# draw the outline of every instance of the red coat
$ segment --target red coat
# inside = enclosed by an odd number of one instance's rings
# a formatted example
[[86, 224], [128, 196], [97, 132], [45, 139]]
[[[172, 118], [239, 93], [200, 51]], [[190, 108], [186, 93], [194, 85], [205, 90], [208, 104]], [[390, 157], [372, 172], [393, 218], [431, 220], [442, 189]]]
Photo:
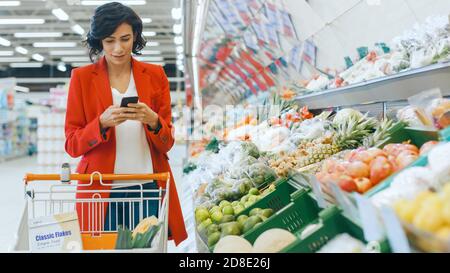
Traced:
[[[106, 132], [106, 138], [101, 137], [99, 117], [113, 102], [111, 88], [109, 82], [106, 61], [104, 57], [96, 63], [72, 70], [72, 75], [69, 90], [65, 128], [66, 139], [65, 146], [66, 152], [73, 157], [83, 156], [77, 168], [77, 173], [90, 173], [97, 171], [104, 173], [114, 173], [116, 152], [115, 131], [113, 127]], [[171, 100], [168, 80], [162, 67], [155, 65], [143, 63], [132, 58], [132, 70], [140, 102], [147, 104], [150, 108], [158, 114], [162, 127], [158, 134], [154, 134], [144, 126], [151, 153], [154, 173], [171, 172], [168, 160], [167, 153], [174, 144], [173, 129], [171, 122]], [[187, 238], [187, 234], [174, 180], [171, 175], [169, 206], [169, 226], [173, 240], [178, 244]], [[82, 230], [88, 230], [88, 204], [84, 203], [84, 214], [81, 213], [82, 204], [77, 201], [77, 209]], [[81, 188], [92, 190], [106, 189], [97, 182], [90, 186]], [[79, 193], [76, 198], [92, 198], [92, 193]], [[102, 198], [108, 198], [110, 193], [101, 193]], [[79, 181], [85, 184], [90, 181]], [[92, 223], [98, 227], [99, 223]]]

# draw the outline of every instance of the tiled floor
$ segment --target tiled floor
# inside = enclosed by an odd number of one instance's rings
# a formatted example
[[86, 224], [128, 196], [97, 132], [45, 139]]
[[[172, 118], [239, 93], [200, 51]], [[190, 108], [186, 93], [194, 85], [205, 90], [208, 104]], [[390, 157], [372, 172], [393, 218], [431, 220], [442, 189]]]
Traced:
[[[22, 179], [26, 173], [38, 173], [39, 167], [37, 163], [36, 157], [29, 157], [0, 163], [0, 181], [1, 185], [0, 192], [0, 215], [2, 224], [0, 230], [0, 252], [8, 252], [14, 244], [19, 222], [25, 205], [24, 186]], [[191, 201], [183, 199], [189, 195], [183, 194], [189, 189], [182, 182], [182, 166], [185, 155], [185, 146], [176, 145], [169, 154], [170, 160], [177, 186], [179, 196], [182, 203], [183, 211], [185, 219], [191, 212]], [[172, 242], [169, 242], [168, 252], [191, 252], [195, 251], [195, 244], [191, 235], [190, 237], [176, 248]]]

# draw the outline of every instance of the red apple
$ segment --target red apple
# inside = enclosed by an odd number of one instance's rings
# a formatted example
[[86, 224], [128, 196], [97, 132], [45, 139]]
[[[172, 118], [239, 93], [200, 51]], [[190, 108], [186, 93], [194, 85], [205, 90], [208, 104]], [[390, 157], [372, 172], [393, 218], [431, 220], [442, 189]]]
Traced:
[[371, 189], [373, 185], [369, 178], [358, 178], [354, 180], [354, 181], [357, 186], [357, 191], [362, 194], [366, 192]]
[[337, 182], [341, 189], [347, 192], [353, 192], [358, 190], [358, 188], [356, 184], [350, 176], [348, 176], [342, 175]]
[[394, 170], [392, 164], [388, 161], [387, 157], [379, 156], [372, 161], [370, 165], [370, 179], [373, 185], [377, 184], [387, 177], [392, 174]]

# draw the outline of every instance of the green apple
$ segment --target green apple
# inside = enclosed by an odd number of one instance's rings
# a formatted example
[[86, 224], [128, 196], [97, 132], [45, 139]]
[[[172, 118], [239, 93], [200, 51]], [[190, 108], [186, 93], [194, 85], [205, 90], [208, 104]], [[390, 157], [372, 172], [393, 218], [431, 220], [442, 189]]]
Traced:
[[230, 202], [226, 200], [222, 200], [219, 204], [220, 208], [224, 209], [223, 208], [223, 207], [231, 205], [231, 203]]
[[230, 205], [228, 206], [226, 206], [222, 208], [222, 213], [225, 215], [234, 215], [234, 210], [232, 206]]
[[211, 215], [211, 219], [216, 223], [220, 223], [223, 217], [223, 215], [221, 211], [216, 211]]
[[258, 189], [256, 188], [252, 188], [251, 190], [250, 188], [249, 194], [254, 195], [260, 195], [260, 193]]
[[203, 222], [205, 220], [210, 217], [208, 210], [204, 208], [199, 208], [201, 209], [196, 210], [195, 215], [196, 222], [199, 223]]

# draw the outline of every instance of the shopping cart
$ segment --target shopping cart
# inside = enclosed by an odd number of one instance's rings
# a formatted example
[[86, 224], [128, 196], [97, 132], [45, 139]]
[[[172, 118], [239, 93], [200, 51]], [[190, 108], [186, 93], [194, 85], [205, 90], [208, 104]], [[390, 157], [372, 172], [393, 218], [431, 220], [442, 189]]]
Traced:
[[[16, 237], [16, 242], [13, 251], [29, 251], [28, 232], [28, 220], [36, 217], [52, 215], [76, 211], [77, 205], [82, 210], [79, 218], [83, 252], [130, 252], [163, 253], [167, 252], [168, 230], [168, 216], [170, 173], [146, 174], [102, 174], [98, 172], [90, 174], [70, 174], [70, 181], [91, 181], [88, 185], [69, 182], [62, 182], [60, 174], [28, 174], [24, 177], [26, 200], [25, 207]], [[151, 201], [158, 203], [158, 223], [161, 227], [153, 240], [151, 248], [123, 250], [115, 248], [117, 236], [117, 227], [112, 230], [105, 230], [105, 211], [111, 215], [111, 209], [114, 203], [116, 210], [120, 204], [129, 208], [128, 223], [126, 217], [119, 219], [120, 212], [116, 211], [115, 220], [118, 226], [128, 226], [131, 230], [136, 226], [135, 215], [137, 210], [139, 214], [139, 222], [149, 216], [149, 209], [145, 210], [144, 205]], [[131, 181], [142, 180], [165, 182], [165, 186], [154, 189], [144, 189], [143, 183], [132, 183]], [[105, 198], [104, 195], [113, 192], [133, 193], [133, 197], [121, 198]], [[98, 190], [82, 189], [93, 185], [93, 181], [98, 181], [106, 189]], [[111, 184], [102, 182], [105, 181], [130, 181], [126, 183], [114, 183], [114, 188], [110, 189]], [[92, 198], [76, 198], [76, 194], [90, 194]], [[136, 186], [137, 189], [119, 189], [125, 187]], [[84, 217], [87, 213], [88, 223], [84, 223]], [[53, 181], [53, 183], [37, 183], [35, 182]], [[146, 193], [152, 193], [151, 197], [147, 197]]]

